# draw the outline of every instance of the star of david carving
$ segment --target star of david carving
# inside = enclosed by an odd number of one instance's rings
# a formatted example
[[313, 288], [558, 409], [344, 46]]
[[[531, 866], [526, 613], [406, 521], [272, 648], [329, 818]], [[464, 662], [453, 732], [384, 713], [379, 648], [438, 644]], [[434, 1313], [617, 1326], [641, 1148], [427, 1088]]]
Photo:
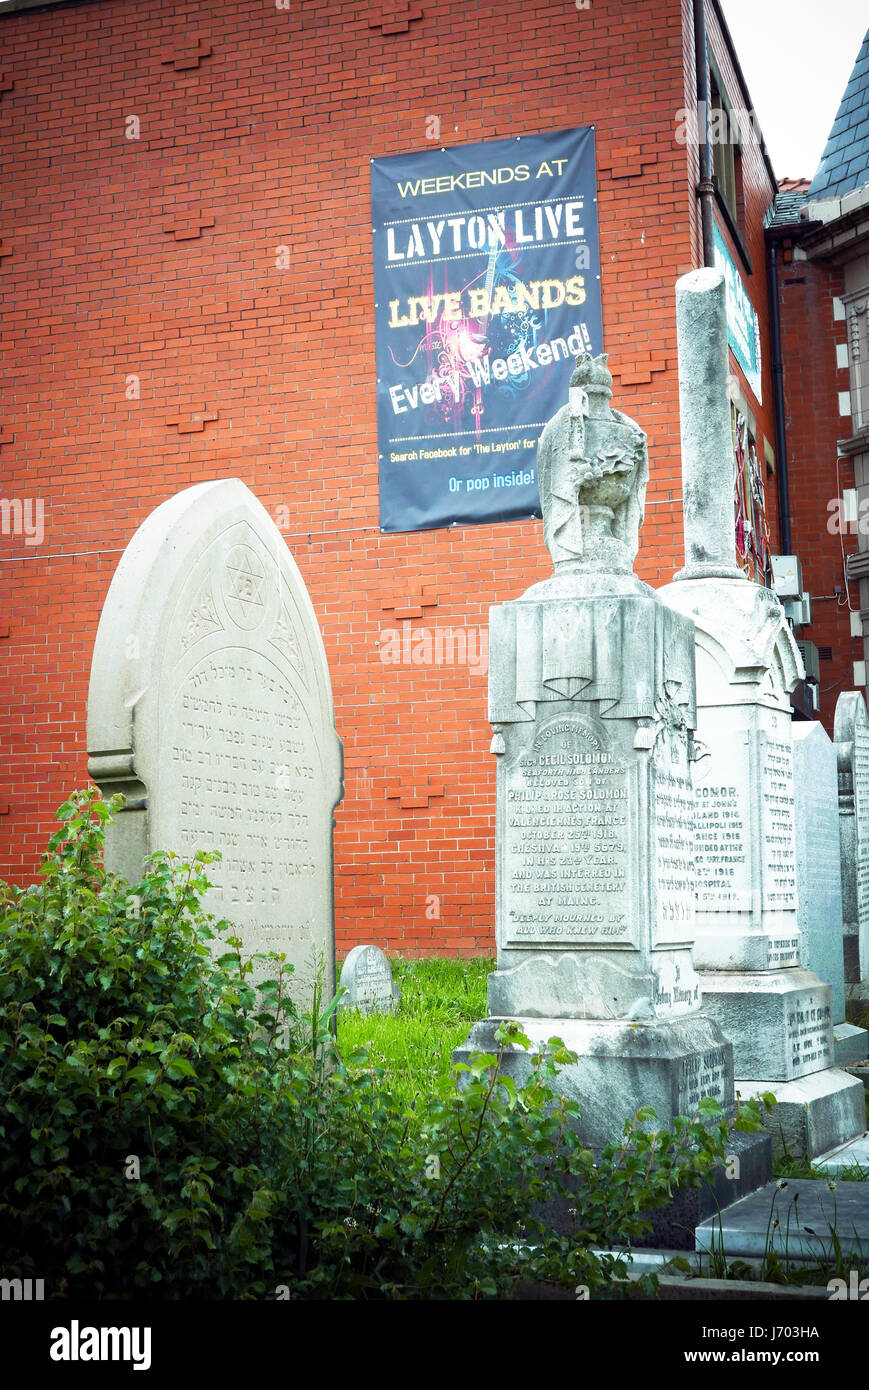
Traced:
[[265, 606], [263, 591], [265, 576], [258, 556], [246, 546], [237, 546], [231, 553], [226, 562], [224, 591], [228, 605], [236, 620], [245, 628], [257, 626], [262, 617]]

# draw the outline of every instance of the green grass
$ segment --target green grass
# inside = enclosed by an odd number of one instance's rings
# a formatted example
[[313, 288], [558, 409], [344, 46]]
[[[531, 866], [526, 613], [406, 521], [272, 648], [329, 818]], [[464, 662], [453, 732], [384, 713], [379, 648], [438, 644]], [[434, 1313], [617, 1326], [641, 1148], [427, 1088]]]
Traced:
[[394, 977], [402, 995], [396, 1014], [363, 1016], [355, 1011], [339, 1014], [338, 1045], [346, 1052], [365, 1045], [374, 1064], [384, 1066], [392, 1075], [392, 1091], [408, 1105], [450, 1074], [452, 1050], [465, 1040], [471, 1023], [488, 1016], [486, 978], [496, 965], [493, 957], [407, 959], [390, 956]]
[[[339, 1014], [338, 1033], [339, 1044], [346, 1053], [359, 1046], [366, 1046], [374, 1064], [382, 1066], [391, 1074], [390, 1087], [409, 1109], [418, 1096], [430, 1092], [438, 1081], [450, 1075], [452, 1051], [466, 1039], [470, 1024], [488, 1016], [486, 979], [497, 963], [493, 957], [408, 959], [390, 955], [394, 977], [402, 994], [397, 1014], [362, 1016], [356, 1011]], [[828, 1178], [830, 1174], [812, 1167], [811, 1161], [786, 1157], [775, 1161], [776, 1178]], [[869, 1181], [868, 1169], [855, 1168], [836, 1174], [837, 1181]]]

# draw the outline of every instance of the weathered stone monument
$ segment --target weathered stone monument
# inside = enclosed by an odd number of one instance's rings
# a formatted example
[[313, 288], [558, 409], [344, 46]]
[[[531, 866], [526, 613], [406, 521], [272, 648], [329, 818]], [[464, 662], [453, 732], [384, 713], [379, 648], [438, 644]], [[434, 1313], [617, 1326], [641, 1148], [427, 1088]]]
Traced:
[[[499, 1050], [493, 1036], [501, 1020], [515, 1017], [536, 1043], [559, 1035], [579, 1060], [560, 1073], [559, 1085], [581, 1105], [580, 1133], [595, 1148], [620, 1136], [624, 1121], [643, 1105], [652, 1106], [665, 1126], [678, 1114], [693, 1114], [701, 1097], [712, 1096], [729, 1112], [734, 1109], [732, 1047], [701, 1009], [700, 985], [691, 959], [694, 930], [693, 795], [690, 770], [695, 712], [693, 623], [667, 607], [633, 573], [648, 473], [646, 437], [633, 420], [610, 408], [611, 378], [604, 358], [580, 358], [570, 382], [569, 401], [544, 428], [537, 454], [544, 536], [554, 562], [554, 576], [490, 612], [489, 715], [496, 758], [496, 898], [497, 970], [489, 976], [489, 1019], [476, 1024], [456, 1057]], [[510, 1047], [502, 1063], [516, 1077], [528, 1071], [527, 1055]]]
[[364, 1014], [394, 1012], [399, 1002], [399, 990], [393, 979], [390, 963], [383, 951], [373, 944], [359, 944], [350, 951], [343, 963], [339, 983], [348, 992], [338, 1006], [343, 1010], [357, 1010]]
[[867, 1056], [867, 1032], [845, 1021], [842, 884], [842, 865], [840, 845], [837, 749], [819, 722], [807, 721], [793, 724], [795, 856], [796, 860], [798, 920], [802, 944], [802, 965], [832, 987], [834, 1065], [843, 1067]]
[[123, 791], [127, 806], [110, 828], [106, 846], [107, 866], [137, 883], [145, 855], [162, 848], [189, 858], [197, 849], [220, 850], [223, 859], [210, 866], [205, 908], [236, 926], [246, 951], [284, 951], [301, 980], [315, 956], [325, 962], [325, 988], [334, 992], [332, 813], [342, 794], [342, 746], [335, 730], [330, 680], [321, 636], [305, 585], [284, 540], [263, 506], [239, 479], [202, 483], [180, 492], [153, 511], [136, 532], [122, 556], [103, 607], [93, 655], [88, 704], [89, 773], [105, 795]]
[[841, 851], [841, 873], [844, 920], [844, 967], [846, 995], [850, 998], [869, 1001], [869, 719], [863, 695], [859, 691], [842, 692], [837, 702], [834, 724], [834, 737], [838, 754], [839, 821]]
[[786, 1137], [790, 1152], [813, 1156], [855, 1136], [863, 1126], [862, 1093], [847, 1074], [833, 1067], [831, 987], [801, 965], [801, 936], [797, 911], [792, 721], [789, 696], [803, 672], [799, 652], [779, 601], [771, 591], [752, 582], [736, 567], [733, 500], [735, 466], [726, 386], [727, 346], [724, 279], [720, 271], [703, 268], [680, 278], [676, 288], [686, 565], [658, 594], [664, 603], [696, 625], [697, 731], [702, 756], [695, 762], [697, 931], [694, 958], [702, 977], [704, 1009], [733, 1043], [738, 1092], [747, 1095], [771, 1090], [779, 1102], [770, 1122], [774, 1137]]

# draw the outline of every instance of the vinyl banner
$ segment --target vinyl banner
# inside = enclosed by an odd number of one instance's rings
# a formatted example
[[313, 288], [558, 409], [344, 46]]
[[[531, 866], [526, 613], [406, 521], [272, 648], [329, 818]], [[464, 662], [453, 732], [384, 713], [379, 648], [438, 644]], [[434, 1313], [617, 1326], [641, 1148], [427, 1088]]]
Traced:
[[600, 281], [593, 127], [372, 160], [372, 191], [381, 529], [403, 531], [541, 515], [536, 476], [536, 447], [543, 425], [567, 401], [568, 383], [578, 352], [602, 352]]
[[749, 296], [742, 278], [718, 228], [714, 225], [714, 254], [716, 266], [725, 275], [726, 315], [729, 345], [734, 353], [759, 404], [762, 404], [761, 365], [761, 340], [758, 316]]

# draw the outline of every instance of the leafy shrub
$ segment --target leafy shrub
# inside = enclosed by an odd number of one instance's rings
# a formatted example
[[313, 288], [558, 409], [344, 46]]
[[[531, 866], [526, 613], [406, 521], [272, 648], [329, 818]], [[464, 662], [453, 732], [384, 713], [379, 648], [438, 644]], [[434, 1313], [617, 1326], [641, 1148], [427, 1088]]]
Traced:
[[[394, 1096], [386, 1070], [372, 1066], [363, 1048], [342, 1058], [328, 1031], [336, 1001], [299, 1019], [287, 995], [287, 966], [273, 955], [274, 978], [253, 989], [251, 968], [228, 924], [214, 921], [200, 906], [209, 854], [184, 864], [173, 855], [154, 854], [135, 888], [103, 869], [104, 826], [118, 803], [106, 805], [93, 790], [77, 793], [57, 812], [64, 825], [50, 840], [40, 883], [23, 890], [0, 884], [0, 1242], [9, 1272], [45, 1277], [49, 1294], [101, 1297], [465, 1298], [510, 1296], [520, 1279], [550, 1278], [599, 1288], [625, 1267], [612, 1257], [595, 1257], [590, 1247], [627, 1239], [643, 1228], [642, 1213], [722, 1159], [729, 1126], [709, 1113], [676, 1123], [674, 1134], [646, 1134], [651, 1112], [641, 1112], [596, 1165], [570, 1125], [576, 1109], [557, 1095], [557, 1067], [571, 1058], [558, 1042], [536, 1057], [532, 1077], [522, 1088], [498, 1071], [494, 1054], [473, 1058], [459, 1089], [453, 1076], [410, 1109]], [[569, 1238], [546, 1232], [535, 1218], [536, 1205], [558, 1195], [573, 1181], [577, 1231]], [[501, 1038], [531, 1046], [515, 1025], [505, 1025]]]

